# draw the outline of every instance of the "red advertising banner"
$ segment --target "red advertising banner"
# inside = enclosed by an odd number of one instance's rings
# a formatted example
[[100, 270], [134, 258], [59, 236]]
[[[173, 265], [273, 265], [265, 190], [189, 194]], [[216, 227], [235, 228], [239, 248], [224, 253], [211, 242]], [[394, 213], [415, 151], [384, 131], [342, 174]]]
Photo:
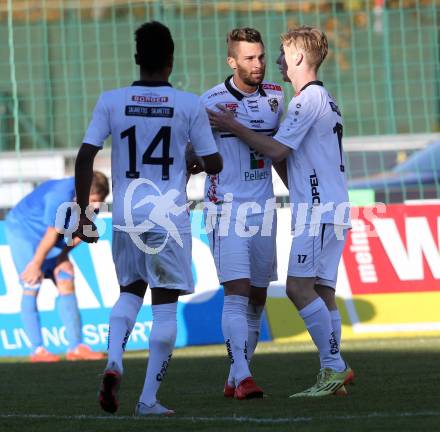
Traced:
[[388, 205], [382, 209], [366, 207], [352, 209], [352, 227], [343, 256], [352, 294], [369, 294], [440, 291], [440, 205]]

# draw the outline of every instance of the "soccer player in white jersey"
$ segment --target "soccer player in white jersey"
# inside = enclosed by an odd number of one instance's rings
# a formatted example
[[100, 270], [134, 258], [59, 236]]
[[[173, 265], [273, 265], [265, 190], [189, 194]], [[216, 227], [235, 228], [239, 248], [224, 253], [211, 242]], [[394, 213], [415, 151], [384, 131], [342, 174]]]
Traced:
[[353, 372], [341, 357], [340, 350], [341, 321], [335, 300], [335, 290], [338, 266], [350, 225], [348, 197], [342, 143], [343, 124], [341, 114], [335, 101], [317, 78], [317, 70], [327, 54], [328, 46], [326, 35], [316, 28], [306, 26], [287, 31], [282, 37], [284, 55], [278, 59], [283, 77], [291, 81], [296, 93], [289, 105], [288, 112], [279, 129], [273, 138], [254, 133], [240, 124], [225, 110], [221, 113], [210, 111], [211, 125], [220, 130], [226, 130], [237, 136], [259, 152], [275, 160], [287, 159], [288, 180], [292, 215], [292, 226], [293, 240], [290, 255], [286, 288], [287, 295], [297, 308], [319, 352], [321, 367], [316, 384], [305, 391], [291, 395], [295, 397], [318, 397], [333, 394], [346, 394], [345, 384], [353, 380]]
[[[215, 131], [214, 135], [224, 162], [224, 168], [221, 173], [207, 177], [205, 185], [205, 202], [208, 207], [216, 207], [216, 216], [209, 239], [219, 279], [224, 287], [224, 305], [222, 315], [222, 329], [231, 365], [224, 389], [224, 396], [239, 399], [262, 397], [264, 393], [251, 376], [249, 365], [259, 339], [261, 319], [267, 295], [267, 288], [271, 280], [276, 280], [276, 218], [271, 169], [273, 161], [255, 151], [233, 134]], [[280, 84], [263, 81], [265, 72], [265, 53], [262, 38], [257, 30], [245, 27], [231, 30], [227, 35], [228, 63], [233, 70], [233, 75], [203, 94], [202, 98], [207, 108], [214, 109], [218, 104], [233, 113], [241, 124], [261, 135], [272, 135], [277, 131], [283, 111], [283, 93]], [[231, 216], [229, 222], [224, 218], [230, 212]], [[248, 235], [257, 229], [257, 235]], [[228, 194], [233, 202], [227, 202]]]
[[140, 66], [140, 79], [130, 86], [101, 93], [77, 157], [75, 173], [78, 202], [82, 212], [77, 233], [83, 240], [90, 242], [97, 241], [87, 231], [94, 227], [85, 215], [94, 158], [108, 136], [112, 134], [113, 227], [113, 257], [120, 286], [120, 296], [110, 313], [108, 348], [108, 363], [104, 372], [99, 401], [103, 410], [114, 413], [119, 405], [117, 395], [123, 369], [122, 355], [143, 301], [147, 286], [151, 287], [153, 321], [149, 342], [149, 357], [144, 387], [134, 414], [141, 416], [174, 413], [157, 402], [156, 394], [167, 370], [176, 338], [176, 309], [179, 295], [194, 292], [191, 265], [191, 235], [186, 193], [186, 172], [185, 149], [190, 140], [195, 153], [202, 158], [207, 174], [216, 174], [222, 169], [222, 160], [213, 137], [205, 108], [198, 96], [174, 89], [168, 81], [173, 65], [174, 43], [169, 29], [159, 22], [147, 22], [136, 30], [136, 64]]

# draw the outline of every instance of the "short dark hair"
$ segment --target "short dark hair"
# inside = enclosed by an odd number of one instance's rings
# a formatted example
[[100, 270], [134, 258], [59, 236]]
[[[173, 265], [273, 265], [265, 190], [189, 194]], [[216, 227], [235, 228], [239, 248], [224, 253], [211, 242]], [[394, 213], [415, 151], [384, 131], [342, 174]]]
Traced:
[[94, 171], [91, 186], [90, 194], [96, 194], [103, 198], [104, 199], [109, 193], [109, 185], [108, 178], [102, 172], [98, 171]]
[[230, 31], [227, 35], [226, 41], [228, 46], [228, 56], [233, 56], [234, 54], [232, 47], [235, 42], [239, 42], [243, 41], [253, 43], [260, 43], [264, 46], [261, 35], [259, 31], [255, 29], [247, 27], [240, 28], [236, 28]]
[[174, 44], [170, 30], [166, 26], [159, 22], [155, 21], [151, 21], [143, 24], [135, 31], [135, 35], [137, 59], [137, 63], [143, 69], [149, 72], [154, 72], [159, 71], [167, 67], [172, 65], [174, 49]]

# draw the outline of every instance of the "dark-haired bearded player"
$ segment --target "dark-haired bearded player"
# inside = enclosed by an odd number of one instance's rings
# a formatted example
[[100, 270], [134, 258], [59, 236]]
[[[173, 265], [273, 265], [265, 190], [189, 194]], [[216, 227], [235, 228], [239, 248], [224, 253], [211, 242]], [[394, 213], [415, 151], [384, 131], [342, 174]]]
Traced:
[[[255, 382], [250, 372], [249, 365], [259, 339], [261, 319], [267, 295], [267, 288], [271, 280], [276, 280], [276, 218], [271, 169], [272, 161], [255, 151], [233, 134], [214, 131], [214, 137], [224, 161], [224, 168], [221, 173], [207, 177], [205, 188], [205, 205], [211, 208], [216, 205], [215, 218], [210, 210], [207, 215], [207, 226], [211, 225], [212, 230], [209, 239], [219, 279], [224, 287], [224, 305], [222, 315], [222, 330], [231, 364], [229, 374], [224, 389], [224, 396], [245, 399], [263, 397], [263, 391]], [[227, 35], [228, 63], [234, 74], [202, 95], [202, 99], [207, 108], [216, 110], [217, 104], [234, 113], [240, 123], [256, 132], [271, 136], [277, 131], [283, 111], [283, 92], [279, 84], [263, 81], [266, 63], [264, 45], [260, 34], [257, 30], [245, 27], [231, 30]], [[225, 220], [230, 211], [230, 221]], [[278, 163], [280, 170], [284, 163]]]

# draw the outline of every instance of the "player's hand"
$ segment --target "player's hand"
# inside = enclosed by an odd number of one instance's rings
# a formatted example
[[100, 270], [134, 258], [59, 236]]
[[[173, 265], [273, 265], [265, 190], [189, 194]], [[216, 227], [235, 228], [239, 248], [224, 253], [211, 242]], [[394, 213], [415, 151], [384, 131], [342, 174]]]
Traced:
[[74, 273], [74, 269], [73, 265], [66, 255], [64, 254], [60, 254], [60, 255], [57, 259], [57, 263], [54, 269], [53, 273], [55, 277], [55, 279], [58, 279], [59, 272], [63, 272], [73, 277]]
[[215, 105], [220, 111], [215, 111], [208, 109], [207, 110], [211, 128], [221, 131], [230, 131], [230, 126], [236, 121], [235, 118], [234, 113], [224, 107], [220, 104]]
[[83, 241], [87, 243], [95, 243], [99, 240], [99, 236], [96, 225], [92, 221], [82, 214], [80, 217], [78, 227], [76, 231], [72, 235], [72, 237], [78, 237]]
[[186, 149], [185, 156], [186, 161], [187, 173], [189, 175], [194, 175], [204, 171], [204, 164], [202, 158], [196, 155], [193, 148], [191, 144], [188, 144]]
[[188, 161], [187, 162], [187, 170], [188, 174], [193, 175], [197, 174], [204, 171], [204, 166], [203, 161], [200, 157], [196, 157], [195, 159]]
[[41, 267], [32, 261], [30, 262], [29, 262], [24, 271], [20, 274], [20, 279], [28, 285], [33, 286], [41, 283], [44, 277], [44, 276], [41, 270]]

